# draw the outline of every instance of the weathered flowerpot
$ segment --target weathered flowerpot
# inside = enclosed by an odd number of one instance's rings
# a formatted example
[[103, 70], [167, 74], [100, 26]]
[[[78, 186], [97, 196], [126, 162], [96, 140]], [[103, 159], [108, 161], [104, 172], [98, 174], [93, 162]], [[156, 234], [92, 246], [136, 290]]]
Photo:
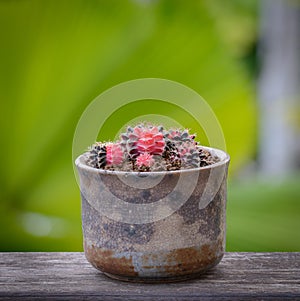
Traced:
[[208, 148], [212, 153], [219, 158], [219, 162], [209, 166], [193, 169], [162, 172], [132, 172], [110, 171], [92, 168], [86, 164], [86, 153], [77, 158], [76, 163], [79, 172], [82, 203], [82, 218], [85, 256], [92, 265], [112, 278], [129, 281], [152, 282], [169, 282], [193, 278], [219, 263], [224, 254], [226, 225], [226, 183], [229, 157], [224, 151]]

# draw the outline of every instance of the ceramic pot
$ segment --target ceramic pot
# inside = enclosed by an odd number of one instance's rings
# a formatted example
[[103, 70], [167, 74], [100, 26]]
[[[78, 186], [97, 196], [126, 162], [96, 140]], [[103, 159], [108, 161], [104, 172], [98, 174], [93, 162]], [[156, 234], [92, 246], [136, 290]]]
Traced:
[[92, 168], [86, 164], [86, 153], [76, 159], [76, 165], [79, 172], [82, 204], [82, 221], [84, 241], [84, 249], [87, 260], [96, 268], [112, 278], [129, 281], [148, 282], [166, 282], [177, 281], [196, 277], [219, 263], [223, 256], [225, 247], [226, 219], [226, 188], [227, 173], [229, 162], [229, 156], [221, 150], [206, 148], [219, 158], [219, 162], [209, 166], [199, 168], [164, 172], [136, 172], [108, 171]]

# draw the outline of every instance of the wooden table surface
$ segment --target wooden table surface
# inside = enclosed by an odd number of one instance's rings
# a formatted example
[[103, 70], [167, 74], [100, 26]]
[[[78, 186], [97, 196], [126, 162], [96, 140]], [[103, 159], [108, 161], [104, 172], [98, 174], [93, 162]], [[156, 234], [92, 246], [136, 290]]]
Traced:
[[219, 265], [197, 279], [178, 283], [162, 284], [141, 284], [121, 282], [110, 279], [92, 267], [86, 260], [83, 253], [0, 253], [0, 300], [300, 300], [300, 253], [226, 253], [223, 259]]

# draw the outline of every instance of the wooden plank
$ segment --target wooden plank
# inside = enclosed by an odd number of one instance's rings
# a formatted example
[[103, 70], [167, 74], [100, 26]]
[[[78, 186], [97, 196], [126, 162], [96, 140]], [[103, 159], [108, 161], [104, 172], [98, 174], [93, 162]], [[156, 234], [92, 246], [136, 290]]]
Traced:
[[0, 300], [130, 300], [254, 300], [300, 300], [300, 253], [227, 253], [219, 265], [198, 279], [178, 283], [164, 284], [140, 284], [121, 282], [109, 279], [91, 266], [85, 259], [83, 253], [0, 253]]

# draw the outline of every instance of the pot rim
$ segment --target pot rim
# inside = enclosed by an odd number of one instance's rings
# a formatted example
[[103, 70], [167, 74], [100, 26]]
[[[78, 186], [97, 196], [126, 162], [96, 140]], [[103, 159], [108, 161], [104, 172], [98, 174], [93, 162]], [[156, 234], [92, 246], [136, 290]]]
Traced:
[[84, 160], [88, 152], [86, 152], [78, 156], [75, 161], [76, 168], [84, 169], [94, 173], [102, 174], [119, 175], [128, 175], [128, 174], [141, 176], [142, 175], [147, 176], [153, 174], [157, 175], [162, 174], [178, 174], [182, 173], [199, 171], [209, 169], [215, 168], [227, 164], [230, 160], [229, 154], [222, 150], [215, 148], [204, 146], [200, 146], [203, 148], [211, 151], [213, 155], [218, 157], [221, 160], [213, 164], [207, 166], [194, 168], [174, 170], [170, 171], [165, 170], [163, 171], [147, 171], [143, 172], [135, 171], [130, 171], [110, 170], [98, 169], [88, 165], [86, 163]]

